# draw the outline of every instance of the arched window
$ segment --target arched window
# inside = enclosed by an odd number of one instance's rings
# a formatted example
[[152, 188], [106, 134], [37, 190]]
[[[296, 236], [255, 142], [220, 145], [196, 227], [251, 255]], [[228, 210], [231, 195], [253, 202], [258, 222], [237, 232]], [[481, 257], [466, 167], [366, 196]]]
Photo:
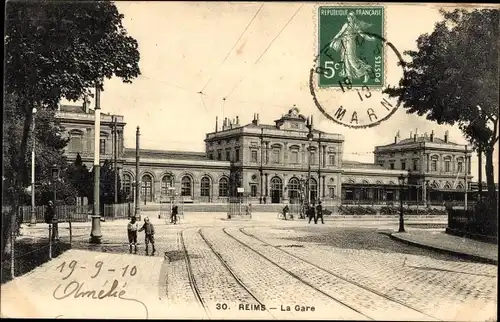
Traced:
[[163, 176], [161, 182], [161, 195], [163, 196], [167, 196], [169, 193], [169, 187], [172, 187], [173, 185], [173, 178], [171, 174], [167, 174]]
[[142, 178], [142, 183], [141, 187], [142, 199], [143, 200], [147, 201], [152, 202], [152, 187], [153, 189], [152, 181], [153, 183], [152, 178], [149, 174], [145, 174]]
[[431, 188], [434, 189], [439, 189], [439, 186], [437, 182], [433, 181], [431, 185]]
[[449, 156], [444, 158], [445, 168], [445, 172], [450, 172], [451, 170], [451, 156], [450, 158]]
[[181, 181], [181, 196], [192, 196], [192, 182], [190, 177], [188, 176], [184, 176]]
[[123, 183], [123, 190], [126, 197], [127, 195], [127, 199], [130, 196], [132, 196], [132, 179], [131, 175], [127, 174], [123, 174], [123, 180], [122, 185]]
[[464, 158], [460, 157], [457, 160], [457, 172], [462, 173], [460, 172], [464, 172]]
[[207, 177], [203, 177], [201, 180], [200, 185], [200, 189], [201, 187], [200, 193], [201, 197], [209, 197], [210, 195], [210, 179]]
[[443, 189], [451, 189], [451, 186], [449, 182], [448, 182], [444, 185]]
[[288, 187], [288, 194], [290, 199], [298, 199], [300, 196], [300, 183], [298, 179], [294, 177], [289, 180]]
[[431, 159], [431, 171], [437, 171], [438, 156], [432, 156]]
[[219, 181], [219, 196], [222, 197], [227, 197], [228, 195], [229, 186], [228, 183], [228, 178], [226, 177], [222, 177]]
[[457, 184], [456, 189], [457, 190], [464, 190], [464, 186], [461, 182]]
[[271, 186], [271, 202], [274, 203], [279, 203], [282, 197], [283, 185], [282, 180], [278, 177], [273, 177], [270, 182]]

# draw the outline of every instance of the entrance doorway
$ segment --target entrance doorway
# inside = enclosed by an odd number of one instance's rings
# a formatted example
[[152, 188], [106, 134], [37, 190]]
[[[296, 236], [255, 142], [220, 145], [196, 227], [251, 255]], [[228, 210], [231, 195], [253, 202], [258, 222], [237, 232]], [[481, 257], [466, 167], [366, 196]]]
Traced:
[[271, 199], [271, 203], [280, 203], [280, 202], [282, 195], [283, 186], [282, 181], [279, 177], [273, 177], [271, 180], [271, 189], [270, 193]]

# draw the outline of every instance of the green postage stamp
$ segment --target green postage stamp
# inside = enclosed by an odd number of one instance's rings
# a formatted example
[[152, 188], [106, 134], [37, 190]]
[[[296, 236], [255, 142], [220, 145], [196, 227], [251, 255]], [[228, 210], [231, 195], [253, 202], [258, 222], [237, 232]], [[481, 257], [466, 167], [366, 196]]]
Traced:
[[380, 88], [384, 86], [385, 75], [384, 56], [384, 7], [378, 6], [319, 6], [318, 11], [318, 42], [319, 58], [316, 65], [323, 71], [318, 73], [319, 81], [319, 87], [342, 87], [346, 84], [353, 87]]

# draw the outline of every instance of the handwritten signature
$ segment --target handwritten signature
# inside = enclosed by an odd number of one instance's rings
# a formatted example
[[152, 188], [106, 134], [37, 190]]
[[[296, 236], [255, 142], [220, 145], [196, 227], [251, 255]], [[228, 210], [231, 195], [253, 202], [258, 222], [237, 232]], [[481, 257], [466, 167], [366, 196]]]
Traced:
[[[125, 297], [126, 291], [123, 287], [120, 291], [119, 288], [119, 282], [115, 279], [111, 286], [108, 290], [104, 289], [97, 290], [91, 289], [86, 290], [84, 287], [85, 286], [84, 282], [73, 281], [69, 282], [63, 289], [63, 284], [60, 284], [54, 289], [53, 294], [54, 299], [59, 300], [63, 300], [72, 297], [76, 299], [81, 298], [87, 298], [97, 300], [101, 300], [107, 298], [117, 298], [123, 300], [129, 301], [133, 301], [141, 304], [144, 308], [146, 312], [146, 319], [148, 319], [149, 314], [147, 306], [141, 301], [136, 299], [130, 298]], [[104, 286], [106, 285], [108, 281], [104, 282]], [[126, 283], [122, 286], [125, 287]]]

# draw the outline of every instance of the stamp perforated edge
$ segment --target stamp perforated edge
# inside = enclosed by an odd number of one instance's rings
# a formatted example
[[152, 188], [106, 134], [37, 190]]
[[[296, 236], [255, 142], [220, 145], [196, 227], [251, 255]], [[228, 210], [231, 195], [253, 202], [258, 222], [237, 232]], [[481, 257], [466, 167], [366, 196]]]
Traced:
[[[314, 4], [312, 16], [314, 25], [313, 32], [314, 41], [313, 44], [313, 56], [314, 58], [312, 68], [316, 68], [316, 62], [319, 58], [319, 38], [318, 40], [319, 32], [319, 19], [318, 14], [320, 6], [339, 7], [352, 7], [361, 6], [365, 7], [376, 6], [384, 8], [382, 21], [383, 27], [383, 35], [381, 35], [386, 41], [383, 46], [384, 50], [384, 76], [383, 74], [384, 84], [379, 87], [370, 87], [370, 91], [375, 92], [381, 92], [387, 88], [387, 73], [388, 69], [387, 62], [387, 21], [386, 16], [387, 10], [387, 6], [384, 4], [374, 2], [360, 3], [336, 3], [333, 5], [329, 2], [320, 2]], [[313, 87], [316, 92], [342, 92], [341, 88], [336, 86], [320, 87], [317, 74], [313, 79]]]

